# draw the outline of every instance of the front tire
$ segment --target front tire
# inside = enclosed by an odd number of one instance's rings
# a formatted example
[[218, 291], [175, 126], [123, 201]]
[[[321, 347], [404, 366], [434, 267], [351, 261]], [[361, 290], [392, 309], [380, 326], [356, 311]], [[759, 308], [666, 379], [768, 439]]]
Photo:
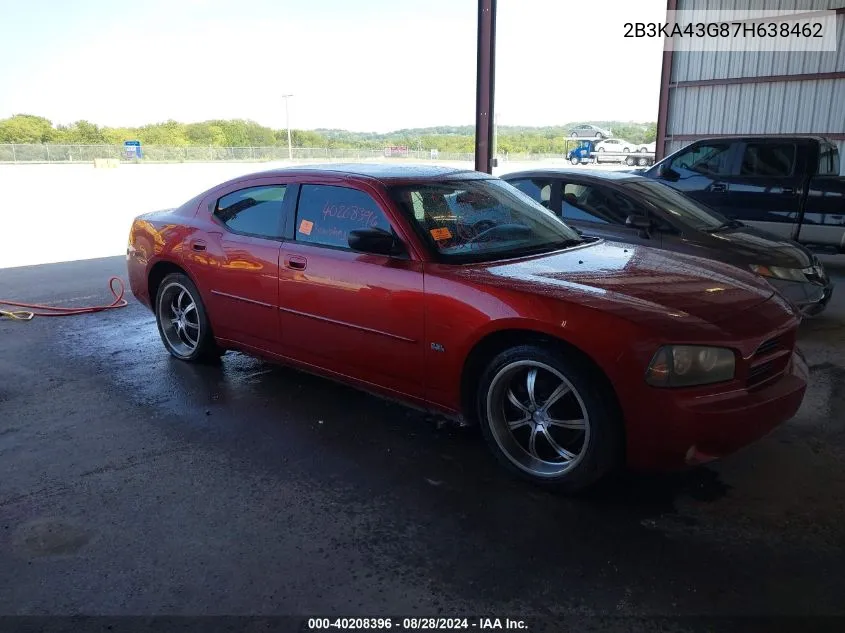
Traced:
[[615, 405], [615, 398], [603, 377], [588, 362], [555, 350], [532, 344], [513, 347], [499, 354], [490, 362], [480, 380], [477, 396], [477, 408], [485, 440], [497, 459], [511, 472], [533, 483], [567, 493], [579, 492], [597, 483], [619, 467], [623, 461], [624, 433], [621, 417]]
[[209, 362], [218, 359], [223, 352], [215, 343], [205, 308], [197, 288], [187, 276], [181, 273], [172, 273], [164, 278], [159, 286], [156, 298], [156, 320], [160, 336], [168, 352], [177, 359], [189, 362]]
[[578, 165], [580, 162], [580, 158], [574, 156], [570, 158], [570, 163], [573, 165]]

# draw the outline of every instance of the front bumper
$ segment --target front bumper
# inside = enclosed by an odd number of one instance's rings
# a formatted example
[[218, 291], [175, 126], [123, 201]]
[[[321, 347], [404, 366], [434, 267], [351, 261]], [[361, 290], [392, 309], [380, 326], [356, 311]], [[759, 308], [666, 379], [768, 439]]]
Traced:
[[795, 414], [803, 401], [808, 379], [808, 369], [802, 354], [795, 350], [782, 376], [757, 389], [732, 386], [726, 391], [695, 389], [653, 389], [639, 410], [626, 412], [628, 465], [635, 469], [650, 470], [672, 470], [726, 456], [762, 437]]
[[799, 309], [804, 316], [814, 316], [820, 314], [827, 306], [832, 296], [834, 285], [829, 279], [825, 279], [823, 283], [790, 281], [768, 278], [767, 281], [783, 296]]

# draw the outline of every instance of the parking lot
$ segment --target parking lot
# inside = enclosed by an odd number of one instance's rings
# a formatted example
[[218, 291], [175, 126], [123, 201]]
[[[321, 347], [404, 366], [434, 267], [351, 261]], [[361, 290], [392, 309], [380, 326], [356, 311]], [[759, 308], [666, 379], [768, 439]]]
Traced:
[[[229, 352], [219, 366], [193, 366], [173, 360], [161, 345], [152, 313], [129, 297], [128, 308], [95, 315], [17, 323], [0, 320], [0, 612], [10, 614], [135, 614], [488, 615], [531, 617], [587, 629], [600, 618], [602, 630], [632, 630], [632, 616], [684, 616], [679, 631], [698, 622], [694, 616], [845, 616], [845, 285], [823, 315], [803, 324], [799, 341], [811, 367], [811, 386], [798, 416], [764, 439], [717, 465], [672, 475], [627, 475], [587, 498], [561, 498], [511, 480], [490, 458], [477, 433], [321, 379]], [[89, 167], [49, 166], [82, 175], [45, 186], [30, 165], [3, 174], [7, 209], [17, 209], [0, 238], [0, 298], [68, 305], [110, 302], [106, 284], [110, 275], [125, 275], [124, 247], [129, 218], [141, 211], [172, 205], [246, 166], [216, 166], [154, 188], [155, 178], [132, 180], [127, 169], [98, 172]], [[823, 259], [840, 286], [845, 280], [845, 255]], [[97, 199], [85, 199], [93, 177], [101, 180]], [[809, 630], [808, 620], [793, 630]]]

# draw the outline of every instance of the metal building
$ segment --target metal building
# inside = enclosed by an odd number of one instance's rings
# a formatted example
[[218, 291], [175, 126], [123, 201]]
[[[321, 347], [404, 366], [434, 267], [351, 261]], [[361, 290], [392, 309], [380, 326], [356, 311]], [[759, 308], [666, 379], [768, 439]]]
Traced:
[[[737, 0], [729, 2], [708, 0], [668, 0], [667, 10], [697, 11], [724, 8], [743, 10], [836, 10], [837, 41], [836, 52], [780, 51], [756, 52], [664, 52], [658, 117], [657, 154], [662, 157], [702, 137], [757, 134], [771, 135], [797, 133], [823, 135], [838, 143], [841, 157], [845, 157], [845, 0]], [[841, 163], [845, 172], [845, 159]]]

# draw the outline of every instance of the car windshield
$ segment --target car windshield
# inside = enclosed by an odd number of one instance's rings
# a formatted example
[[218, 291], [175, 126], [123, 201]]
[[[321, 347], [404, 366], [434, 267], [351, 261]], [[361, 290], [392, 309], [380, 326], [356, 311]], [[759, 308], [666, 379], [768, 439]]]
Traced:
[[733, 227], [735, 223], [714, 210], [662, 183], [643, 178], [638, 178], [624, 184], [625, 189], [649, 202], [654, 206], [668, 214], [670, 218], [678, 221], [694, 229], [702, 231], [710, 231]]
[[551, 212], [529, 197], [505, 182], [497, 179], [450, 181], [390, 187], [391, 196], [413, 222], [417, 230], [444, 260], [476, 261], [532, 254], [568, 247], [583, 241], [579, 234], [565, 224]]

